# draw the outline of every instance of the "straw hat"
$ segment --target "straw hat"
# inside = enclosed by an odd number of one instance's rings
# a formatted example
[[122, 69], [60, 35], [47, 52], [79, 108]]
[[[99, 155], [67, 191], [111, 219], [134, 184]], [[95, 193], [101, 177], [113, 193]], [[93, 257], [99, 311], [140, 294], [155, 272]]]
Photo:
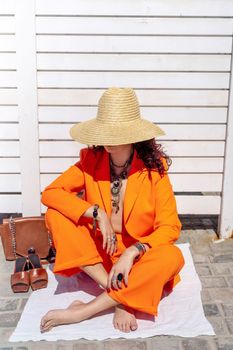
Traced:
[[70, 129], [70, 134], [73, 139], [83, 144], [96, 146], [129, 144], [152, 139], [156, 136], [165, 135], [165, 132], [158, 126], [149, 121], [141, 118], [138, 100], [133, 88], [120, 88], [112, 87], [105, 91], [99, 100], [97, 118], [76, 124]]

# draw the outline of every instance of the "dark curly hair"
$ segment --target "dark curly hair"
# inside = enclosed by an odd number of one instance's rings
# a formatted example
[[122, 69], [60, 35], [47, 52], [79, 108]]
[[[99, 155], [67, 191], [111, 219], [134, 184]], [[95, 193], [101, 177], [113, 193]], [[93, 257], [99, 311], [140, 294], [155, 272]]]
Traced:
[[[164, 157], [166, 161], [168, 168], [169, 168], [172, 163], [172, 161], [170, 157], [161, 149], [162, 145], [161, 144], [157, 144], [155, 139], [150, 139], [152, 140], [141, 141], [143, 142], [138, 142], [133, 144], [134, 148], [136, 149], [138, 158], [142, 159], [143, 162], [146, 168], [149, 170], [149, 175], [151, 170], [157, 170], [161, 176], [163, 176], [166, 169], [164, 167], [161, 157]], [[93, 147], [95, 151], [99, 151], [103, 150], [104, 146], [93, 146]]]

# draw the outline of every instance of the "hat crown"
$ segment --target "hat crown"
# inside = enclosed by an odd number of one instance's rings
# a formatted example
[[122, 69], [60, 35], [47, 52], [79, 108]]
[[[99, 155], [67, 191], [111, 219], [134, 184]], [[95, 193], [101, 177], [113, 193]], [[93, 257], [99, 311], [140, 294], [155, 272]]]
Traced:
[[133, 89], [129, 88], [117, 88], [113, 87], [106, 90], [99, 100], [98, 106], [97, 119], [99, 121], [102, 123], [107, 123], [109, 124], [114, 123], [125, 122], [129, 122], [140, 119], [140, 112], [139, 103], [136, 95]]

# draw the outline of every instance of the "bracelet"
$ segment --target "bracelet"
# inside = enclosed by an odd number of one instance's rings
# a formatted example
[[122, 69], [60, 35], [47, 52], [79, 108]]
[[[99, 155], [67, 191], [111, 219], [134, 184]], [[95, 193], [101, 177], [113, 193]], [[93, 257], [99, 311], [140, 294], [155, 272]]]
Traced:
[[94, 233], [96, 232], [97, 220], [98, 215], [98, 211], [99, 205], [98, 204], [94, 204], [93, 217], [93, 229]]
[[135, 258], [134, 260], [137, 261], [145, 254], [146, 250], [145, 245], [140, 242], [139, 241], [133, 244], [137, 249], [138, 249], [139, 253]]

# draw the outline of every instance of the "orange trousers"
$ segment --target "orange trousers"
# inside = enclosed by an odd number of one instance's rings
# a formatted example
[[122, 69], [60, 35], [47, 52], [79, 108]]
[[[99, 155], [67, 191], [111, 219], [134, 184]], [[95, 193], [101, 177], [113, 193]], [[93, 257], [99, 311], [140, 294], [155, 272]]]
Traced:
[[[102, 248], [102, 237], [101, 232], [97, 229], [95, 236], [92, 232], [91, 226], [85, 219], [80, 221], [78, 226], [71, 220], [56, 210], [48, 208], [45, 216], [47, 229], [52, 233], [54, 243], [56, 250], [56, 257], [53, 272], [64, 276], [70, 276], [81, 271], [80, 266], [91, 265], [98, 263], [102, 263], [108, 273], [112, 266], [127, 247], [135, 243], [135, 239], [126, 233], [117, 233], [118, 245], [117, 252], [111, 256], [107, 255]], [[184, 258], [179, 248], [173, 245], [164, 245], [154, 248], [150, 248], [142, 257], [138, 262], [135, 262], [129, 274], [128, 286], [118, 290], [111, 289], [107, 294], [112, 298], [122, 304], [130, 307], [134, 309], [154, 315], [157, 315], [157, 308], [164, 291], [167, 295], [180, 280], [179, 272], [184, 264]]]

